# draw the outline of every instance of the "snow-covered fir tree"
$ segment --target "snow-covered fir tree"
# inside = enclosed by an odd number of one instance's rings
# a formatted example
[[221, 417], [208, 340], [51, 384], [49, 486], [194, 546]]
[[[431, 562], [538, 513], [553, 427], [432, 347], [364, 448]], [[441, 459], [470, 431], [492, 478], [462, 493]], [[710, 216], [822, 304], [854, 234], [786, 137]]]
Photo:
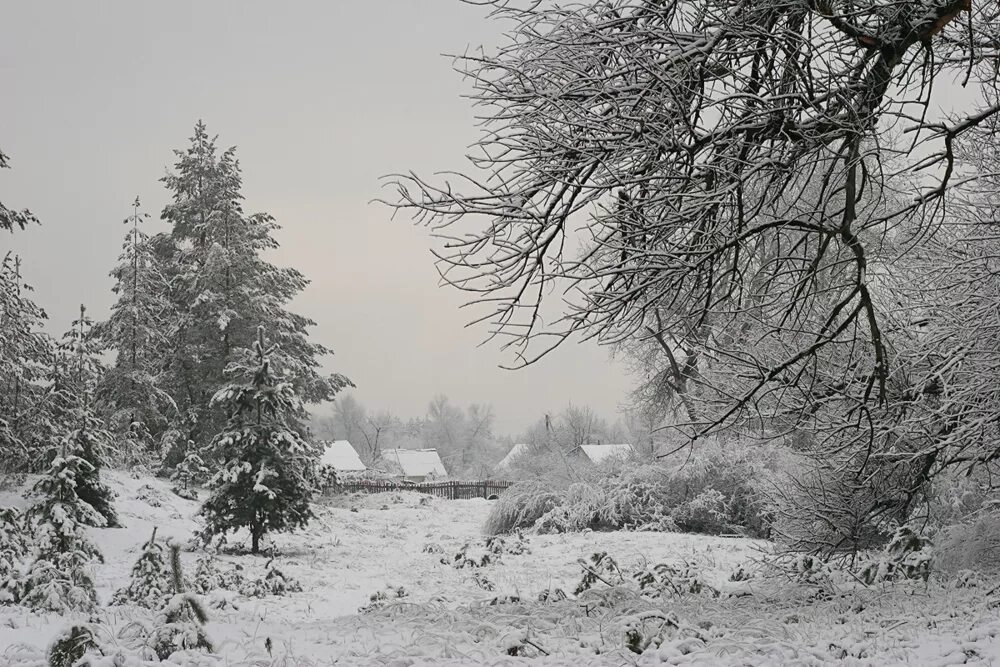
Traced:
[[116, 592], [113, 598], [113, 604], [126, 604], [131, 603], [155, 610], [162, 609], [174, 593], [174, 589], [170, 566], [164, 545], [156, 539], [156, 528], [154, 528], [150, 539], [143, 544], [141, 553], [132, 570], [129, 584]]
[[70, 611], [91, 611], [96, 607], [97, 599], [91, 570], [94, 562], [102, 560], [100, 551], [87, 535], [85, 525], [104, 525], [104, 518], [77, 494], [79, 479], [94, 469], [85, 459], [73, 454], [69, 443], [63, 443], [61, 450], [53, 459], [48, 471], [34, 486], [32, 493], [40, 497], [39, 501], [28, 510], [27, 519], [37, 538], [34, 557], [21, 585], [23, 592], [20, 604], [34, 609], [64, 613]]
[[[292, 424], [300, 408], [294, 384], [286, 380], [272, 368], [270, 357], [276, 351], [265, 342], [263, 326], [259, 328], [253, 348], [255, 361], [251, 382], [244, 384], [233, 384], [218, 392], [212, 402], [225, 409], [229, 416], [229, 424], [212, 442], [212, 451], [222, 467], [207, 483], [212, 493], [200, 511], [206, 522], [203, 535], [207, 539], [246, 527], [251, 534], [251, 552], [258, 553], [261, 539], [267, 532], [291, 530], [305, 525], [312, 516], [310, 504], [314, 492], [318, 455], [317, 449], [305, 441]], [[233, 368], [236, 374], [245, 375], [250, 368]]]
[[166, 348], [174, 319], [164, 270], [151, 238], [139, 227], [149, 216], [141, 211], [138, 196], [133, 203], [132, 214], [123, 221], [128, 227], [118, 264], [109, 274], [116, 280], [113, 290], [117, 297], [108, 319], [94, 326], [94, 336], [103, 348], [114, 353], [114, 361], [104, 374], [97, 389], [99, 404], [107, 416], [109, 429], [121, 442], [123, 451], [131, 452], [130, 458], [135, 459], [158, 452], [159, 442], [176, 410], [171, 396], [160, 388], [161, 356]]
[[92, 524], [119, 527], [117, 513], [112, 503], [114, 494], [101, 479], [100, 472], [106, 462], [111, 439], [103, 421], [96, 414], [93, 396], [94, 389], [99, 381], [102, 369], [98, 356], [99, 349], [91, 334], [91, 321], [86, 314], [86, 308], [81, 304], [79, 318], [74, 321], [60, 344], [53, 377], [53, 402], [57, 420], [65, 429], [65, 443], [71, 453], [84, 459], [88, 464], [87, 469], [81, 469], [76, 480], [76, 491], [80, 498], [96, 510], [103, 518], [102, 524]]
[[22, 275], [20, 258], [7, 253], [0, 262], [0, 453], [2, 457], [0, 468], [10, 471], [36, 471], [44, 466], [43, 454], [56, 432], [49, 407], [49, 388], [48, 375], [52, 366], [55, 347], [54, 340], [43, 330], [46, 313], [29, 298], [31, 287], [25, 283]]
[[172, 474], [170, 479], [176, 483], [174, 491], [182, 497], [197, 500], [197, 495], [191, 485], [206, 476], [209, 471], [193, 442], [188, 441], [185, 455]]
[[[238, 351], [252, 346], [258, 326], [266, 323], [279, 350], [270, 363], [285, 375], [305, 402], [326, 401], [351, 382], [339, 375], [321, 376], [319, 361], [329, 350], [308, 340], [307, 332], [314, 322], [286, 310], [287, 305], [308, 283], [301, 273], [292, 268], [278, 268], [261, 256], [278, 245], [273, 236], [279, 225], [266, 213], [248, 214], [243, 210], [242, 178], [234, 147], [220, 153], [202, 122], [197, 123], [189, 148], [176, 152], [175, 168], [163, 180], [173, 199], [164, 209], [161, 217], [172, 226], [169, 235], [154, 240], [155, 249], [170, 268], [166, 271], [175, 312], [170, 328], [170, 346], [163, 356], [167, 367], [160, 387], [168, 391], [178, 406], [180, 420], [177, 444], [182, 446], [188, 439], [203, 447], [225, 424], [226, 414], [212, 407], [211, 398], [230, 381], [225, 370], [237, 360]], [[291, 426], [304, 431], [304, 409], [288, 416]], [[180, 453], [172, 453], [172, 464], [179, 462]]]

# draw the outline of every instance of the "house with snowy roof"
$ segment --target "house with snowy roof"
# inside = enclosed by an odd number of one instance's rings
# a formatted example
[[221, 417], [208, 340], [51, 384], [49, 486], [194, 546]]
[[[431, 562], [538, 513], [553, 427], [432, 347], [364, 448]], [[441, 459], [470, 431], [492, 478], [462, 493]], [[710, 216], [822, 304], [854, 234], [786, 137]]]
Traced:
[[382, 459], [392, 467], [398, 467], [399, 473], [405, 480], [413, 482], [421, 482], [446, 477], [447, 472], [436, 450], [432, 449], [387, 449], [382, 451]]
[[531, 449], [531, 445], [524, 443], [513, 444], [511, 449], [497, 465], [495, 469], [499, 472], [506, 472], [510, 470], [513, 462], [517, 459], [524, 457], [530, 453]]
[[597, 464], [601, 464], [617, 460], [622, 461], [633, 457], [636, 453], [634, 448], [631, 444], [625, 443], [619, 443], [615, 444], [596, 444], [582, 445], [570, 451], [568, 455]]
[[360, 458], [357, 452], [348, 440], [336, 440], [319, 443], [323, 450], [320, 460], [321, 466], [329, 467], [338, 472], [364, 472], [367, 468]]

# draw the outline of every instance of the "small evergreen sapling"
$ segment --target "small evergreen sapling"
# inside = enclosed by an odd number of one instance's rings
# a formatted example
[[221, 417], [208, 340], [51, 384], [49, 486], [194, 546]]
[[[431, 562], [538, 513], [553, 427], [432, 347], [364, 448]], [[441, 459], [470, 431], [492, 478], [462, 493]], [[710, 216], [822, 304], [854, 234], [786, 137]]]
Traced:
[[171, 476], [171, 480], [177, 483], [173, 489], [176, 494], [186, 499], [197, 500], [197, 493], [189, 486], [203, 478], [209, 471], [202, 458], [194, 448], [194, 442], [188, 441], [188, 448], [184, 459], [179, 463]]
[[152, 648], [160, 660], [165, 660], [173, 653], [180, 650], [197, 649], [212, 652], [213, 647], [204, 629], [207, 618], [207, 614], [200, 600], [195, 594], [184, 591], [183, 576], [180, 559], [180, 547], [174, 543], [170, 548], [171, 572], [173, 593], [157, 620], [157, 624], [150, 638]]
[[173, 583], [163, 544], [156, 540], [156, 527], [150, 538], [143, 546], [142, 552], [132, 570], [131, 579], [128, 586], [117, 591], [113, 599], [113, 604], [124, 604], [133, 603], [152, 610], [162, 609], [168, 602], [173, 592]]
[[213, 402], [227, 407], [230, 417], [228, 428], [217, 436], [213, 443], [214, 459], [221, 462], [221, 468], [209, 481], [208, 485], [212, 492], [200, 511], [206, 522], [203, 537], [207, 541], [216, 536], [245, 527], [250, 531], [253, 553], [259, 553], [261, 539], [267, 532], [291, 530], [305, 525], [313, 515], [310, 506], [315, 487], [314, 481], [319, 455], [288, 422], [298, 414], [300, 405], [291, 383], [278, 379], [272, 371], [269, 356], [274, 350], [265, 344], [263, 327], [259, 327], [254, 349], [256, 366], [249, 384], [231, 385], [215, 395]]
[[100, 418], [96, 415], [93, 398], [94, 389], [103, 371], [98, 355], [99, 349], [91, 334], [91, 321], [87, 315], [85, 307], [81, 304], [79, 318], [73, 321], [73, 327], [64, 335], [56, 362], [53, 378], [54, 405], [58, 419], [68, 436], [64, 442], [68, 444], [70, 452], [86, 461], [90, 467], [80, 469], [76, 480], [78, 496], [97, 511], [103, 519], [99, 526], [120, 527], [113, 503], [114, 494], [100, 478], [100, 470], [105, 465], [111, 438]]
[[102, 560], [101, 553], [85, 532], [84, 525], [104, 525], [104, 518], [90, 505], [77, 495], [78, 477], [92, 471], [92, 465], [78, 456], [65, 453], [65, 444], [62, 453], [54, 458], [47, 473], [34, 485], [32, 493], [42, 498], [27, 513], [29, 522], [35, 529], [37, 544], [35, 556], [25, 577], [21, 604], [34, 609], [64, 613], [68, 611], [91, 611], [96, 607], [97, 597], [90, 569], [94, 560]]

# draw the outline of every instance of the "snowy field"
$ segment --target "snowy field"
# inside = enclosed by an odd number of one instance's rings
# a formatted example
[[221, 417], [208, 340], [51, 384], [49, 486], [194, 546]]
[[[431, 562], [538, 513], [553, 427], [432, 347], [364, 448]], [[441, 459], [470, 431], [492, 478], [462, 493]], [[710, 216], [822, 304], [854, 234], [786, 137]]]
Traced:
[[[211, 620], [207, 630], [218, 651], [215, 657], [176, 656], [176, 663], [213, 665], [520, 664], [527, 662], [555, 665], [628, 664], [777, 665], [1000, 664], [1000, 598], [989, 595], [995, 585], [985, 580], [958, 587], [953, 581], [893, 585], [887, 588], [844, 587], [835, 596], [816, 599], [815, 589], [757, 566], [768, 545], [748, 540], [646, 532], [620, 532], [525, 536], [523, 543], [507, 540], [506, 552], [484, 566], [457, 568], [447, 562], [468, 542], [467, 557], [479, 559], [484, 552], [480, 528], [491, 504], [486, 500], [451, 501], [414, 494], [383, 494], [326, 500], [308, 531], [276, 537], [277, 566], [303, 584], [303, 592], [253, 599], [221, 589], [208, 596]], [[187, 544], [193, 535], [195, 503], [175, 496], [164, 482], [109, 473], [125, 528], [92, 530], [106, 560], [96, 574], [102, 606], [127, 580], [140, 546], [153, 530]], [[623, 568], [663, 562], [695, 571], [705, 586], [701, 592], [656, 598], [638, 594], [633, 587], [598, 584], [577, 596], [572, 594], [583, 574], [578, 559], [606, 550]], [[32, 613], [21, 607], [0, 607], [0, 665], [42, 665], [48, 643], [72, 619]], [[128, 647], [135, 621], [149, 621], [149, 612], [135, 607], [104, 607], [98, 616], [108, 644]], [[654, 625], [658, 639], [641, 654], [627, 650], [624, 638], [630, 627], [648, 630]], [[251, 575], [263, 573], [268, 558], [220, 554], [219, 558]], [[19, 488], [3, 492], [0, 505], [24, 505]], [[198, 553], [185, 551], [186, 575], [192, 574]], [[733, 573], [742, 568], [751, 578], [733, 582]], [[543, 590], [553, 592], [547, 602], [538, 599]]]

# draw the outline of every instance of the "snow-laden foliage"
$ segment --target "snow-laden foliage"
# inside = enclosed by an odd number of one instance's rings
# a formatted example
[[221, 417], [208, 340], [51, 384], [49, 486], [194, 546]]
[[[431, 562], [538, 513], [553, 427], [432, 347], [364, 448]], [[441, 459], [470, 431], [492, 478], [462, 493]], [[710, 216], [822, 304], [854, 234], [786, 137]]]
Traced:
[[52, 396], [56, 414], [67, 433], [62, 442], [69, 452], [85, 460], [90, 466], [79, 470], [76, 481], [76, 491], [81, 500], [93, 507], [103, 518], [101, 525], [119, 527], [117, 513], [113, 504], [113, 493], [100, 477], [100, 471], [106, 465], [112, 445], [112, 439], [96, 409], [94, 393], [103, 372], [103, 367], [99, 359], [99, 346], [92, 334], [92, 322], [81, 304], [79, 317], [75, 319], [60, 343], [52, 377]]
[[751, 455], [745, 450], [734, 446], [693, 458], [679, 466], [671, 464], [633, 464], [593, 469], [564, 484], [531, 480], [516, 484], [504, 492], [494, 506], [484, 527], [486, 534], [506, 533], [518, 528], [533, 529], [539, 532], [569, 532], [590, 529], [628, 528], [638, 530], [697, 532], [713, 534], [738, 532], [761, 536], [769, 530], [768, 511], [756, 486], [756, 477], [764, 468], [767, 456], [761, 453]]
[[167, 344], [176, 315], [169, 299], [169, 288], [161, 255], [157, 253], [151, 238], [139, 226], [149, 215], [141, 212], [138, 196], [133, 205], [133, 213], [123, 222], [130, 226], [123, 243], [119, 261], [110, 274], [116, 281], [112, 290], [117, 296], [108, 319], [97, 324], [94, 331], [103, 348], [114, 353], [114, 361], [102, 378], [97, 394], [108, 420], [110, 430], [123, 440], [121, 448], [125, 465], [135, 464], [158, 453], [159, 441], [176, 410], [173, 400], [161, 387], [163, 367], [161, 355]]
[[238, 590], [243, 596], [260, 598], [270, 596], [282, 596], [291, 593], [303, 592], [302, 584], [296, 579], [287, 575], [271, 560], [265, 568], [265, 573], [259, 578], [245, 580]]
[[20, 586], [19, 577], [21, 568], [29, 551], [29, 541], [24, 526], [24, 518], [16, 508], [0, 508], [0, 604], [9, 604], [17, 601], [20, 596]]
[[156, 527], [154, 529], [150, 539], [142, 545], [140, 556], [133, 567], [128, 585], [116, 591], [111, 604], [135, 604], [149, 609], [158, 610], [165, 606], [173, 594], [173, 580], [164, 545], [156, 539]]
[[201, 601], [196, 594], [184, 590], [184, 580], [180, 558], [180, 546], [170, 545], [170, 561], [172, 585], [172, 594], [158, 615], [151, 633], [147, 640], [147, 645], [152, 648], [158, 658], [164, 660], [177, 651], [196, 650], [212, 652], [213, 646], [205, 631], [204, 626], [208, 619], [207, 614]]
[[904, 579], [927, 581], [931, 573], [933, 554], [931, 541], [908, 526], [898, 527], [892, 537], [881, 553], [861, 567], [859, 574], [860, 579], [868, 584]]
[[92, 629], [86, 625], [73, 625], [63, 631], [52, 643], [47, 653], [48, 667], [77, 667], [88, 663], [80, 662], [88, 653], [99, 655], [99, 647]]
[[219, 391], [212, 402], [225, 409], [229, 416], [229, 425], [212, 441], [211, 452], [220, 467], [207, 484], [211, 494], [200, 511], [206, 522], [202, 535], [206, 540], [243, 528], [248, 529], [251, 537], [251, 551], [258, 554], [261, 539], [267, 532], [291, 530], [305, 525], [313, 515], [310, 505], [315, 489], [319, 454], [315, 447], [306, 442], [293, 426], [300, 404], [293, 385], [276, 373], [269, 359], [274, 350], [265, 343], [264, 328], [260, 327], [254, 344], [255, 364], [251, 383], [231, 385]]
[[[167, 393], [176, 406], [175, 419], [164, 437], [183, 448], [189, 439], [202, 448], [225, 426], [228, 416], [224, 407], [211, 399], [232, 381], [229, 368], [247, 368], [258, 325], [266, 325], [279, 348], [270, 363], [290, 381], [297, 394], [310, 403], [329, 399], [350, 382], [340, 375], [325, 377], [319, 373], [320, 358], [330, 350], [308, 340], [307, 332], [314, 322], [286, 310], [287, 305], [309, 282], [294, 268], [278, 268], [264, 259], [264, 255], [278, 246], [273, 236], [279, 225], [266, 213], [247, 214], [243, 209], [242, 178], [234, 147], [220, 153], [202, 122], [197, 123], [188, 149], [175, 151], [175, 168], [162, 179], [172, 199], [160, 215], [171, 229], [150, 239], [155, 264], [169, 285], [170, 315], [156, 333], [167, 340], [152, 342], [156, 352], [149, 351], [163, 370], [156, 375], [157, 390]], [[290, 418], [297, 429], [306, 413], [299, 407]], [[183, 454], [169, 451], [167, 463], [175, 466]], [[119, 354], [129, 347], [119, 344]]]
[[45, 312], [30, 299], [31, 288], [22, 277], [20, 259], [7, 253], [0, 262], [0, 450], [4, 455], [0, 468], [9, 471], [27, 470], [34, 471], [44, 468], [43, 453], [59, 427], [52, 412], [49, 382], [56, 344], [44, 330]]
[[171, 475], [171, 480], [179, 483], [174, 488], [175, 493], [189, 499], [196, 500], [197, 495], [191, 485], [205, 479], [209, 472], [204, 461], [195, 448], [193, 442], [188, 441], [187, 445], [188, 449], [184, 456]]
[[20, 584], [21, 592], [20, 604], [34, 609], [62, 613], [93, 610], [98, 605], [92, 570], [94, 562], [102, 560], [100, 551], [87, 534], [85, 525], [104, 526], [104, 517], [89, 504], [79, 497], [77, 491], [79, 478], [93, 472], [93, 467], [83, 458], [70, 454], [59, 454], [53, 459], [48, 472], [34, 485], [32, 493], [40, 498], [27, 512], [27, 519], [35, 536], [35, 547], [32, 560]]

